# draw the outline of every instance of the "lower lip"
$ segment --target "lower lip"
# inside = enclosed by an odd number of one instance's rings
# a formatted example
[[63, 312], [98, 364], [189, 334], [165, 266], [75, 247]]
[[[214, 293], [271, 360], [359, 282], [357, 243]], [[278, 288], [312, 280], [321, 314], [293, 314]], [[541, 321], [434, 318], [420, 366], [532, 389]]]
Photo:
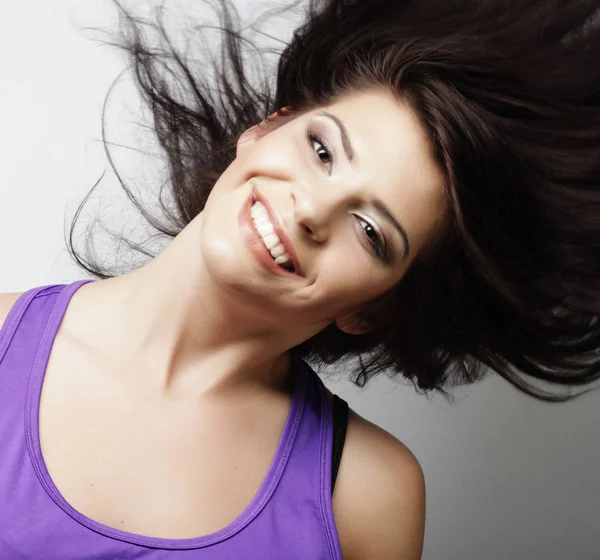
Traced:
[[265, 246], [260, 236], [254, 226], [250, 213], [251, 208], [255, 201], [251, 193], [246, 202], [243, 206], [238, 217], [238, 222], [241, 230], [242, 236], [247, 246], [264, 268], [282, 276], [293, 277], [298, 277], [298, 275], [290, 271], [284, 269], [275, 263], [271, 255]]

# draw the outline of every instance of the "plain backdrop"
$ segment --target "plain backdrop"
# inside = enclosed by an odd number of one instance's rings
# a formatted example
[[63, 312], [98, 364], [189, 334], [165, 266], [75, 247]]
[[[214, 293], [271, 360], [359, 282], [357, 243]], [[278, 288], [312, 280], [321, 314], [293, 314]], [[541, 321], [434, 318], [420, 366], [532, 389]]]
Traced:
[[[382, 376], [361, 390], [344, 380], [344, 369], [336, 368], [336, 377], [324, 379], [331, 390], [347, 400], [351, 407], [404, 442], [420, 460], [427, 482], [427, 523], [423, 559], [562, 560], [600, 558], [600, 390], [565, 404], [546, 404], [521, 394], [492, 372], [482, 383], [455, 391], [455, 402], [421, 396], [409, 385], [395, 383]], [[83, 28], [116, 25], [116, 9], [109, 0], [3, 0], [0, 35], [0, 292], [20, 291], [46, 284], [71, 282], [88, 276], [74, 265], [65, 248], [65, 231], [78, 205], [104, 171], [109, 168], [80, 224], [79, 236], [98, 211], [111, 225], [138, 223], [110, 169], [101, 141], [101, 110], [109, 86], [127, 64], [121, 52], [91, 39], [102, 35]], [[136, 93], [126, 74], [115, 90], [107, 115], [109, 140], [147, 148], [149, 140], [127, 125], [142, 113]], [[146, 183], [154, 188], [161, 161], [157, 158], [140, 159], [134, 150], [121, 149], [114, 159], [143, 188]], [[215, 20], [201, 0], [170, 2], [185, 27], [184, 13]], [[283, 40], [290, 40], [295, 21], [289, 14], [269, 27]], [[259, 14], [268, 2], [238, 0], [241, 16]], [[155, 2], [137, 2], [140, 14]]]

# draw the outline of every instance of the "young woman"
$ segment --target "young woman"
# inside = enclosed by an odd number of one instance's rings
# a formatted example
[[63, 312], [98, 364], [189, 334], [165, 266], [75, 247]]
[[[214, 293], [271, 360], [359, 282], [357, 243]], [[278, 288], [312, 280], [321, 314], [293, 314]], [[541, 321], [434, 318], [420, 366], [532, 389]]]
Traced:
[[480, 380], [487, 366], [536, 399], [561, 400], [574, 396], [563, 389], [587, 384], [599, 378], [600, 246], [600, 32], [595, 24], [596, 1], [520, 0], [514, 3], [449, 0], [424, 1], [311, 1], [307, 19], [280, 57], [275, 91], [254, 88], [246, 78], [238, 37], [224, 3], [225, 67], [215, 63], [217, 100], [202, 79], [206, 72], [187, 61], [168, 42], [165, 53], [147, 46], [141, 33], [143, 23], [122, 11], [131, 34], [121, 42], [132, 57], [137, 82], [152, 111], [156, 133], [168, 159], [173, 206], [156, 219], [132, 198], [156, 230], [174, 239], [143, 265], [120, 274], [72, 254], [94, 278], [0, 295], [0, 558], [123, 559], [419, 559], [424, 537], [425, 491], [420, 463], [400, 441], [350, 410], [347, 419], [332, 412], [339, 404], [305, 360], [329, 364], [358, 356], [357, 371], [348, 371], [359, 386], [383, 370], [409, 378], [422, 392]]

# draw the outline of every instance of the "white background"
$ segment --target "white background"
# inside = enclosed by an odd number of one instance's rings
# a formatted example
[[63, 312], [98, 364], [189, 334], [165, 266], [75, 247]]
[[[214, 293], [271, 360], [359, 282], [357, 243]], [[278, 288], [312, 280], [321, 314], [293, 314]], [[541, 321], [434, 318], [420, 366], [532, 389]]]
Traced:
[[[492, 373], [484, 383], [455, 392], [459, 397], [452, 406], [441, 399], [428, 400], [407, 386], [396, 386], [385, 378], [374, 382], [361, 392], [346, 381], [325, 380], [330, 388], [349, 402], [350, 406], [406, 443], [420, 460], [427, 480], [427, 529], [423, 559], [466, 560], [552, 560], [591, 559], [600, 557], [600, 391], [565, 404], [544, 404], [519, 393]], [[65, 250], [64, 231], [78, 205], [108, 165], [100, 139], [100, 115], [108, 87], [126, 65], [121, 52], [93, 41], [84, 26], [112, 26], [116, 21], [116, 8], [107, 0], [31, 0], [24, 2], [3, 0], [0, 27], [0, 292], [22, 291], [38, 285], [69, 282], [88, 276], [74, 266]], [[104, 219], [128, 208], [113, 175], [108, 173], [93, 198], [101, 201]], [[138, 102], [133, 89], [125, 83], [112, 97], [113, 129], [109, 129], [109, 140], [121, 122], [122, 107], [135, 107]], [[258, 12], [259, 1], [238, 0], [241, 14]], [[280, 21], [281, 38], [290, 38], [294, 24], [290, 19]], [[198, 12], [204, 3], [180, 0], [177, 4]], [[134, 152], [123, 151], [120, 161], [127, 165], [135, 161]], [[94, 201], [86, 209], [90, 217], [97, 215]], [[84, 217], [79, 232], [90, 222]], [[146, 167], [142, 176], [152, 176]]]

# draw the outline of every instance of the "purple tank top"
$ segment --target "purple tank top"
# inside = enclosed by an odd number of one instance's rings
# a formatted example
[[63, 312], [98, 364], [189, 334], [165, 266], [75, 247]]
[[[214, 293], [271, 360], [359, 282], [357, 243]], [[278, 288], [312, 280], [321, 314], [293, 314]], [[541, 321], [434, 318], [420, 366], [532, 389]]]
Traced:
[[39, 439], [38, 416], [41, 388], [53, 341], [72, 295], [84, 283], [94, 281], [85, 279], [68, 284], [48, 285], [31, 289], [21, 295], [10, 311], [0, 332], [0, 560], [7, 560], [160, 560], [182, 559], [215, 560], [253, 560], [264, 559], [341, 560], [341, 549], [333, 515], [331, 496], [332, 432], [332, 411], [321, 379], [303, 360], [293, 359], [294, 389], [291, 408], [272, 464], [259, 490], [247, 508], [229, 526], [208, 535], [184, 539], [155, 538], [126, 532], [98, 523], [76, 511], [61, 495], [50, 477], [42, 456]]

